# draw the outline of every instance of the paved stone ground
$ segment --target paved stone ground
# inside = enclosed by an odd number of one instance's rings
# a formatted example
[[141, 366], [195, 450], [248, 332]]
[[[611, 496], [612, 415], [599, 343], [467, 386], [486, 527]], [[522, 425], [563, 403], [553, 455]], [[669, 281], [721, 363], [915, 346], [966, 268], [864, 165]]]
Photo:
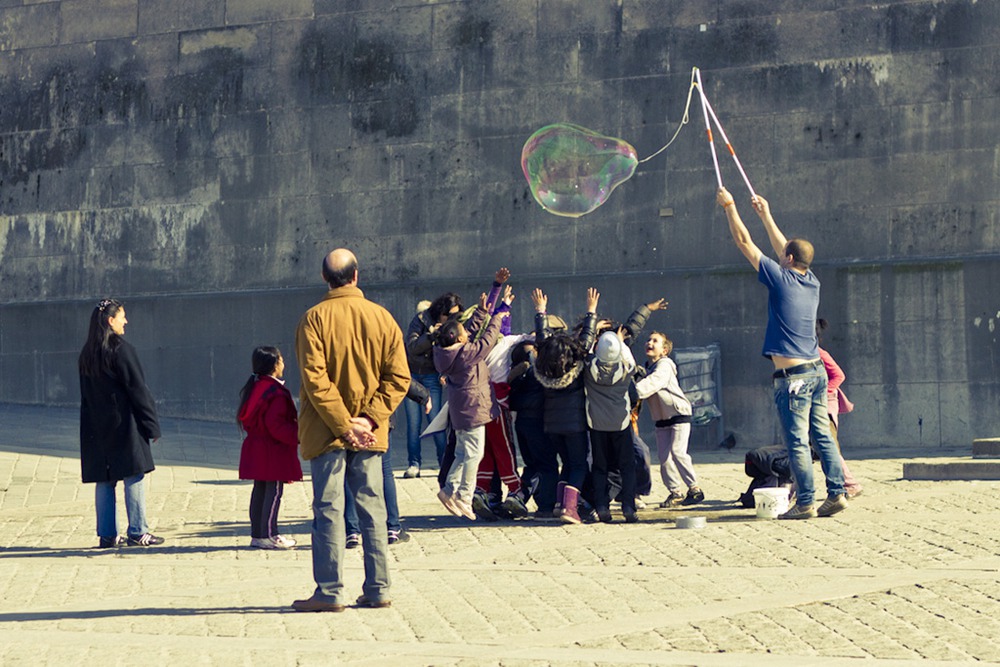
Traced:
[[[842, 516], [802, 522], [765, 521], [732, 503], [748, 482], [742, 471], [742, 451], [697, 452], [694, 457], [709, 501], [694, 509], [641, 511], [642, 523], [576, 526], [526, 521], [488, 525], [447, 516], [435, 499], [435, 479], [398, 480], [401, 510], [413, 540], [391, 547], [394, 606], [384, 610], [349, 609], [343, 614], [302, 614], [291, 611], [288, 603], [311, 592], [308, 483], [288, 486], [283, 507], [283, 530], [301, 541], [290, 553], [249, 550], [246, 520], [249, 484], [235, 479], [239, 442], [234, 426], [167, 419], [147, 497], [154, 531], [169, 540], [161, 548], [94, 550], [93, 487], [79, 482], [76, 411], [0, 405], [0, 665], [76, 664], [479, 665], [525, 666], [556, 665], [1000, 665], [1000, 482], [913, 482], [900, 479], [906, 452], [859, 452], [850, 460], [866, 491]], [[352, 591], [361, 593], [361, 550], [348, 553], [347, 574]], [[708, 526], [699, 530], [676, 529], [673, 522], [682, 515], [707, 516]], [[658, 484], [651, 501], [663, 497]]]

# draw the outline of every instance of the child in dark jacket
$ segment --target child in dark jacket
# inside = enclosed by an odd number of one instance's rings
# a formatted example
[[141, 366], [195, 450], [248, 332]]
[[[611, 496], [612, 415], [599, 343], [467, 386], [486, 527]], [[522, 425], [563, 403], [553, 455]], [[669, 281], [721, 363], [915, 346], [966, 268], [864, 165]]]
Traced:
[[298, 437], [297, 412], [290, 393], [282, 380], [284, 364], [280, 351], [275, 347], [263, 346], [255, 349], [252, 355], [253, 374], [240, 392], [241, 401], [237, 417], [238, 423], [246, 435], [242, 446], [239, 469], [239, 479], [254, 480], [250, 503], [251, 547], [263, 549], [291, 549], [297, 542], [278, 533], [277, 523], [284, 483], [301, 480], [303, 476], [297, 453]]
[[584, 363], [588, 351], [593, 344], [596, 311], [599, 295], [596, 289], [589, 287], [587, 297], [587, 312], [577, 337], [560, 333], [552, 334], [546, 318], [547, 296], [536, 288], [532, 293], [536, 314], [536, 332], [537, 354], [535, 361], [535, 376], [545, 389], [544, 428], [549, 443], [556, 448], [562, 461], [561, 492], [557, 490], [556, 502], [561, 503], [560, 518], [563, 522], [577, 524], [582, 522], [577, 508], [581, 489], [587, 477], [589, 444], [587, 432], [586, 403], [583, 375]]
[[[476, 516], [471, 506], [479, 462], [482, 458], [485, 444], [485, 425], [498, 414], [489, 381], [489, 375], [485, 359], [499, 336], [502, 319], [510, 315], [508, 311], [499, 312], [491, 318], [482, 336], [474, 340], [476, 334], [487, 318], [487, 295], [483, 293], [479, 305], [465, 325], [454, 319], [447, 321], [437, 332], [433, 356], [436, 370], [447, 378], [449, 419], [456, 436], [455, 460], [449, 471], [444, 485], [438, 494], [438, 498], [449, 512], [474, 520]], [[513, 299], [513, 292], [508, 292], [504, 299], [508, 306]]]

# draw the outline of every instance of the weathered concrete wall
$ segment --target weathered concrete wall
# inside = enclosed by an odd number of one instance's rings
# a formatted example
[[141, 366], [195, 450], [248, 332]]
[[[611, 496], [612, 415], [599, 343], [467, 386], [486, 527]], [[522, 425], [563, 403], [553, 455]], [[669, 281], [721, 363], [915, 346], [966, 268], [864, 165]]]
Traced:
[[[843, 422], [845, 438], [865, 445], [963, 444], [995, 433], [1000, 396], [996, 323], [1000, 318], [996, 119], [1000, 116], [1000, 4], [981, 0], [779, 3], [772, 0], [532, 0], [445, 2], [364, 0], [65, 0], [0, 6], [0, 401], [71, 404], [77, 400], [76, 358], [92, 303], [107, 294], [126, 299], [134, 340], [165, 413], [229, 419], [254, 344], [277, 342], [289, 352], [296, 318], [319, 296], [318, 264], [325, 251], [346, 244], [360, 255], [363, 287], [407, 324], [415, 301], [454, 288], [472, 301], [499, 265], [510, 266], [519, 295], [514, 325], [529, 328], [528, 290], [545, 288], [555, 312], [577, 313], [589, 284], [602, 290], [602, 311], [623, 318], [635, 304], [663, 295], [672, 305], [652, 322], [683, 346], [722, 343], [727, 425], [749, 445], [775, 438], [766, 360], [759, 358], [766, 295], [731, 242], [714, 198], [715, 182], [697, 103], [677, 141], [617, 190], [606, 205], [578, 221], [550, 216], [533, 203], [519, 168], [520, 147], [532, 131], [550, 122], [570, 121], [632, 142], [644, 158], [665, 143], [681, 120], [693, 65], [702, 68], [706, 90], [758, 191], [767, 196], [784, 231], [814, 240], [830, 349], [849, 375], [847, 389], [859, 408]], [[720, 154], [727, 184], [742, 204], [748, 196], [730, 160]], [[748, 206], [742, 208], [760, 246], [767, 240]]]

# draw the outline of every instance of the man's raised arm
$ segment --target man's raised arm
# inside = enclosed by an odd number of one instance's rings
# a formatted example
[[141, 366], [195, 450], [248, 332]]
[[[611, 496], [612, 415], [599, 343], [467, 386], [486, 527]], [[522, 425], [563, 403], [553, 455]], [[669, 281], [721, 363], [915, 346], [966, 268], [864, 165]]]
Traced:
[[717, 193], [717, 203], [725, 210], [731, 235], [737, 247], [755, 269], [758, 269], [762, 253], [753, 241], [736, 208], [732, 195], [724, 188], [720, 188]]
[[784, 257], [787, 240], [776, 224], [771, 214], [769, 204], [766, 199], [757, 194], [752, 199], [752, 205], [763, 223], [767, 232], [770, 242], [775, 253], [778, 258]]

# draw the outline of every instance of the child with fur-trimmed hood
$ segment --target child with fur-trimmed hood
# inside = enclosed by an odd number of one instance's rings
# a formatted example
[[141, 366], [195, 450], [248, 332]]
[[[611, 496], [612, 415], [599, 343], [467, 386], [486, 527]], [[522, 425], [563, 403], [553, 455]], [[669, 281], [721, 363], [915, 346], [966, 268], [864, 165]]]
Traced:
[[561, 491], [557, 491], [557, 503], [561, 501], [561, 510], [555, 510], [565, 523], [581, 523], [577, 507], [580, 492], [588, 472], [587, 458], [589, 447], [583, 371], [587, 352], [593, 344], [599, 293], [593, 287], [587, 290], [587, 310], [578, 336], [561, 333], [551, 333], [546, 316], [547, 296], [537, 287], [532, 293], [536, 314], [536, 337], [537, 353], [534, 364], [535, 377], [545, 389], [544, 428], [550, 444], [555, 447], [562, 461]]

